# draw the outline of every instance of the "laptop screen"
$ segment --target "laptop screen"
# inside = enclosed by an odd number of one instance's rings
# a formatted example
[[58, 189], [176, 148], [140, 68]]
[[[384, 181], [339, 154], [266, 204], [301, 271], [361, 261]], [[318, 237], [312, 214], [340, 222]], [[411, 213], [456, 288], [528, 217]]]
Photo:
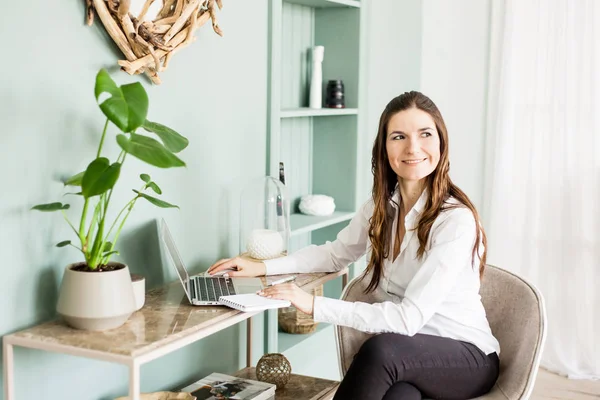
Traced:
[[190, 298], [190, 295], [188, 291], [189, 283], [189, 275], [183, 264], [183, 262], [179, 254], [172, 237], [168, 228], [165, 220], [161, 218], [160, 235], [160, 239], [166, 249], [173, 264], [176, 270], [188, 298]]

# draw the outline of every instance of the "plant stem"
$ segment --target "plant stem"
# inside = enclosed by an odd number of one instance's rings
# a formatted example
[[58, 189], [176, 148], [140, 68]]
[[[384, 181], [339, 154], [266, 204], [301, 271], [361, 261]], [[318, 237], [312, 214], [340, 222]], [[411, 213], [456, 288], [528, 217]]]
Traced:
[[101, 205], [100, 201], [99, 201], [96, 206], [94, 210], [94, 212], [86, 237], [85, 241], [85, 245], [82, 249], [87, 253], [88, 251], [88, 246], [96, 226], [96, 222], [99, 214]]
[[81, 243], [82, 241], [82, 247], [85, 240], [85, 228], [87, 212], [89, 201], [88, 197], [84, 200], [84, 204], [81, 216], [79, 230], [79, 236]]
[[83, 251], [83, 250], [76, 246], [72, 244], [68, 244], [71, 246], [75, 248], [84, 254], [84, 255], [85, 257], [85, 253]]
[[99, 146], [97, 153], [97, 158], [101, 157], [100, 156], [104, 141], [108, 125], [109, 121], [109, 119], [107, 118], [105, 123]]
[[135, 204], [135, 203], [140, 196], [138, 195], [130, 202], [130, 206], [128, 207], [128, 211], [121, 222], [121, 223], [115, 235], [110, 251], [112, 251], [114, 248], [116, 244], [121, 231], [123, 227]]
[[[73, 230], [78, 237], [79, 237], [79, 233], [78, 232], [75, 228], [71, 222], [68, 218], [64, 210], [61, 210], [62, 213], [64, 218], [67, 222], [69, 225]], [[83, 242], [82, 245], [83, 247]], [[81, 240], [81, 237], [80, 238]]]
[[[102, 219], [103, 220], [104, 220], [107, 214], [108, 208], [112, 195], [114, 188], [114, 187], [110, 189], [108, 196], [106, 199], [104, 207], [104, 215]], [[122, 167], [125, 157], [126, 153], [123, 149], [119, 155], [117, 159], [118, 163], [120, 158], [121, 160], [121, 167]], [[108, 234], [107, 236], [106, 240], [107, 238], [108, 240]]]
[[[111, 246], [108, 252], [112, 252], [114, 249], [118, 239], [120, 232], [123, 227], [126, 220], [128, 216], [132, 210], [137, 199], [141, 196], [137, 195], [124, 206], [121, 210], [111, 226], [106, 236], [105, 241], [108, 241], [110, 234], [121, 216], [121, 215], [127, 208], [128, 212], [124, 217], [119, 227], [114, 239], [111, 243]], [[106, 263], [110, 257], [103, 259], [103, 263]]]
[[[105, 241], [108, 241], [111, 233], [116, 224], [124, 211], [130, 206], [134, 203], [138, 196], [136, 196], [125, 205], [121, 210], [115, 219], [108, 232], [105, 238]], [[114, 240], [113, 242], [113, 248], [114, 246]]]
[[117, 161], [118, 163], [120, 158], [121, 159], [120, 164], [121, 162], [121, 166], [124, 162], [125, 158], [127, 154], [124, 150], [122, 150], [117, 159]]
[[[88, 248], [89, 241], [92, 228], [95, 222], [97, 206], [86, 238], [85, 232], [85, 228], [87, 215], [87, 211], [89, 202], [89, 198], [86, 198], [84, 202], [80, 223], [79, 230], [79, 237], [82, 244], [82, 248], [84, 253], [86, 257], [86, 261], [91, 269], [95, 267], [90, 264], [94, 262], [94, 249], [92, 249], [92, 253], [89, 253]], [[97, 153], [97, 158], [99, 158], [101, 153], [109, 121], [109, 119], [107, 118], [104, 126], [99, 146]], [[96, 240], [94, 244], [96, 246]]]
[[[91, 252], [91, 265], [87, 265], [92, 269], [94, 269], [97, 267], [99, 259], [100, 259], [99, 254], [101, 254], [104, 241], [103, 239], [104, 233], [105, 215], [106, 217], [105, 211], [101, 205], [100, 207], [100, 217], [98, 231], [95, 238], [93, 246]], [[100, 195], [99, 203], [101, 204], [105, 201], [106, 193]]]
[[[111, 188], [107, 197], [106, 198], [104, 208], [104, 213], [102, 217], [102, 226], [104, 226], [104, 222], [106, 218], [107, 213], [110, 201], [114, 188], [115, 187]], [[111, 226], [108, 232], [102, 242], [103, 244], [109, 240], [110, 234], [116, 222], [124, 210], [125, 208], [119, 212], [117, 217]], [[117, 159], [117, 163], [120, 160], [121, 167], [123, 164], [127, 153], [123, 150], [119, 155]], [[104, 244], [100, 250], [100, 254], [104, 253]], [[102, 256], [101, 258], [101, 262], [104, 263], [108, 261], [108, 259], [105, 260]], [[112, 251], [114, 247], [114, 243], [113, 242], [109, 251]], [[136, 200], [134, 198], [132, 201]], [[129, 201], [128, 205], [131, 203]]]

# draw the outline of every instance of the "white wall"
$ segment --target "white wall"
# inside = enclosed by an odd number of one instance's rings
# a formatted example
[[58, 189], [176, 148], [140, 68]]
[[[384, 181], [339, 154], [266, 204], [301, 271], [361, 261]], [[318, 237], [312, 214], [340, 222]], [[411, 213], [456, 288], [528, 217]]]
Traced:
[[361, 186], [359, 196], [366, 200], [369, 196], [372, 188], [371, 159], [371, 151], [378, 127], [380, 116], [384, 108], [391, 99], [407, 91], [419, 89], [420, 80], [421, 44], [421, 3], [416, 1], [396, 0], [373, 0], [368, 3], [367, 16], [367, 44], [364, 50], [366, 61], [361, 67], [366, 69], [366, 84], [362, 89], [367, 93], [364, 107], [366, 111], [366, 117], [363, 125], [358, 149], [361, 160], [361, 165], [359, 169]]
[[422, 11], [421, 81], [420, 90], [434, 101], [442, 113], [448, 129], [450, 146], [451, 176], [455, 184], [465, 191], [477, 207], [481, 210], [483, 191], [484, 146], [487, 90], [490, 14], [490, 0], [424, 0]]

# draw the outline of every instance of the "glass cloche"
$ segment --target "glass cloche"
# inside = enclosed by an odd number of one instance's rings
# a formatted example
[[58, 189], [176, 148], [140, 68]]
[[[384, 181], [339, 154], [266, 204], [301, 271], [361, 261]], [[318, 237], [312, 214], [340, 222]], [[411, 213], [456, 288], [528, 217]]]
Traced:
[[240, 252], [248, 257], [260, 260], [276, 258], [287, 255], [290, 232], [290, 203], [285, 185], [273, 177], [265, 176], [265, 177], [254, 180], [244, 187], [241, 193], [240, 206]]

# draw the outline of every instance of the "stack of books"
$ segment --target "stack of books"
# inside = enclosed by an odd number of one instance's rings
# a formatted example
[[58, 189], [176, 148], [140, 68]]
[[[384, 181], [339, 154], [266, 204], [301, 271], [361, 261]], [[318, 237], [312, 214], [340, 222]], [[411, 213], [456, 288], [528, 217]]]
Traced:
[[189, 393], [197, 398], [197, 400], [223, 400], [227, 399], [236, 400], [274, 400], [276, 387], [275, 385], [269, 383], [246, 379], [238, 378], [233, 376], [217, 373], [212, 373], [206, 377], [180, 390]]

